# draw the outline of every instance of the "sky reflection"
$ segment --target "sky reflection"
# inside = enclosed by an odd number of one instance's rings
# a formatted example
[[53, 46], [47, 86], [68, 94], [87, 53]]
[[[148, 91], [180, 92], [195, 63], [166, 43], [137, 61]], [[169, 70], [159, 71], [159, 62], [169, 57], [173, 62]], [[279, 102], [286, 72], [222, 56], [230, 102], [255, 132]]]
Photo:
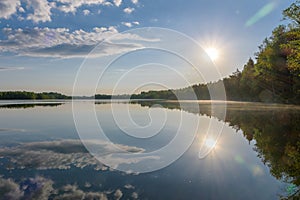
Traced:
[[[125, 151], [133, 153], [139, 153], [150, 152], [167, 144], [174, 136], [174, 131], [178, 126], [171, 124], [177, 119], [177, 115], [188, 115], [192, 118], [199, 118], [199, 124], [194, 141], [185, 153], [177, 160], [167, 167], [157, 171], [143, 174], [119, 172], [100, 162], [88, 153], [76, 134], [72, 120], [70, 104], [66, 103], [57, 107], [38, 107], [23, 109], [3, 109], [0, 115], [0, 127], [5, 130], [5, 134], [0, 134], [1, 147], [0, 152], [0, 173], [2, 177], [0, 181], [0, 192], [4, 188], [11, 187], [5, 195], [11, 195], [15, 190], [16, 199], [35, 194], [36, 190], [30, 189], [26, 190], [22, 189], [25, 184], [27, 188], [40, 188], [43, 194], [54, 199], [67, 199], [81, 197], [86, 197], [100, 199], [115, 199], [119, 198], [138, 199], [170, 199], [175, 198], [182, 199], [277, 199], [281, 195], [293, 194], [299, 187], [293, 183], [287, 182], [273, 175], [275, 165], [269, 166], [263, 162], [259, 151], [261, 140], [249, 142], [245, 135], [250, 133], [251, 124], [239, 123], [245, 118], [239, 118], [238, 106], [229, 107], [226, 123], [208, 115], [188, 113], [190, 111], [172, 110], [168, 109], [168, 105], [162, 105], [167, 108], [154, 108], [151, 112], [160, 109], [167, 109], [163, 112], [173, 117], [167, 119], [172, 119], [167, 127], [162, 129], [162, 133], [149, 138], [150, 143], [141, 138], [135, 139], [123, 133], [110, 119], [109, 104], [96, 105], [98, 117], [105, 121], [105, 129], [112, 141]], [[103, 141], [90, 140], [89, 142], [101, 147], [97, 152], [107, 157], [116, 165], [129, 165], [139, 163], [153, 163], [153, 158], [148, 157], [138, 160], [127, 160]], [[148, 108], [134, 103], [132, 113], [141, 124], [149, 123]], [[203, 145], [213, 149], [203, 159], [199, 159], [199, 153]], [[208, 125], [214, 130], [222, 129], [222, 135], [215, 134], [207, 135]], [[256, 111], [247, 110], [247, 122], [252, 122], [252, 114], [262, 116]], [[27, 120], [28, 110], [32, 111], [32, 120]], [[282, 124], [293, 126], [286, 117]], [[117, 111], [122, 113], [124, 104], [120, 104]], [[274, 114], [274, 110], [264, 112], [266, 116]], [[259, 129], [262, 125], [256, 123], [255, 128]], [[281, 108], [280, 110], [281, 116], [286, 116]], [[17, 130], [26, 129], [26, 134]], [[273, 120], [277, 118], [277, 114], [273, 116]], [[201, 108], [202, 113], [207, 110]], [[157, 119], [161, 115], [154, 115]], [[260, 137], [267, 133], [262, 132]], [[189, 131], [188, 127], [183, 132]], [[275, 137], [274, 134], [267, 137]]]

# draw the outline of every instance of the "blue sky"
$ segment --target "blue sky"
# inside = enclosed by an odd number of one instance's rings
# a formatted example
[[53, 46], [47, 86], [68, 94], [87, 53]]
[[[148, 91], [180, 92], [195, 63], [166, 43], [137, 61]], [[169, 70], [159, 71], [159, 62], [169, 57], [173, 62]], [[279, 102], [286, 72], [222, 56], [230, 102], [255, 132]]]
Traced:
[[[135, 67], [133, 60], [140, 65], [144, 63], [143, 67], [137, 70], [133, 70], [121, 85], [118, 93], [132, 92], [127, 88], [138, 88], [135, 92], [151, 89], [160, 89], [155, 86], [138, 87], [143, 83], [134, 80], [145, 80], [160, 83], [168, 82], [168, 87], [179, 88], [187, 85], [184, 81], [180, 81], [176, 74], [169, 71], [172, 67], [189, 80], [190, 84], [204, 81], [188, 75], [191, 71], [184, 63], [169, 55], [147, 50], [143, 51], [145, 43], [153, 41], [135, 33], [121, 33], [135, 28], [152, 27], [161, 27], [175, 30], [192, 38], [201, 45], [202, 49], [215, 48], [220, 56], [214, 62], [222, 78], [227, 76], [238, 68], [241, 69], [244, 64], [257, 50], [264, 38], [269, 36], [274, 28], [282, 23], [282, 10], [289, 6], [293, 1], [285, 0], [259, 0], [247, 1], [225, 0], [158, 0], [154, 1], [144, 0], [9, 0], [1, 0], [0, 5], [0, 80], [1, 90], [57, 91], [71, 95], [76, 74], [87, 54], [99, 43], [117, 34], [119, 35], [118, 42], [106, 42], [98, 54], [94, 68], [90, 73], [97, 71], [97, 67], [106, 62], [114, 55], [132, 51], [136, 51], [136, 55], [121, 59], [108, 70], [97, 86], [97, 92], [106, 93], [111, 93], [116, 83], [126, 72]], [[78, 94], [90, 95], [88, 84], [80, 87]], [[214, 77], [206, 77], [205, 81], [214, 81]], [[134, 39], [134, 43], [127, 42]], [[163, 67], [167, 64], [170, 68]], [[89, 74], [84, 75], [89, 79]], [[159, 64], [149, 64], [154, 62]]]

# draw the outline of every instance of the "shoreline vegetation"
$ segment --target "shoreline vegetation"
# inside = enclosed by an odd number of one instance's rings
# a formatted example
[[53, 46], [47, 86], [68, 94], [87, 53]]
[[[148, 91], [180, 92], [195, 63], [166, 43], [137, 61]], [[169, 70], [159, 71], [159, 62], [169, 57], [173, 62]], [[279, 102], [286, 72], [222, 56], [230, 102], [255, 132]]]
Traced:
[[72, 97], [62, 94], [55, 92], [45, 92], [39, 93], [24, 91], [2, 91], [4, 92], [0, 92], [0, 100], [38, 100], [57, 99], [71, 99]]
[[222, 79], [215, 82], [197, 84], [181, 89], [153, 91], [142, 92], [138, 94], [126, 95], [128, 94], [120, 95], [96, 94], [95, 96], [87, 97], [73, 97], [55, 92], [47, 92], [39, 93], [23, 91], [8, 91], [0, 92], [0, 100], [20, 100], [29, 99], [33, 100], [48, 99], [89, 99], [93, 98], [98, 99], [152, 99], [177, 100], [177, 96], [184, 97], [180, 100], [191, 100], [195, 93], [198, 100], [210, 100], [209, 89], [215, 90], [224, 84], [226, 93], [227, 101], [234, 101], [259, 102], [271, 103], [300, 104], [300, 0], [299, 0], [283, 11], [284, 19], [290, 22], [286, 25], [280, 25], [274, 29], [271, 36], [265, 39], [259, 47], [259, 51], [255, 55], [255, 62], [251, 57], [244, 66], [242, 71], [237, 70], [228, 77]]

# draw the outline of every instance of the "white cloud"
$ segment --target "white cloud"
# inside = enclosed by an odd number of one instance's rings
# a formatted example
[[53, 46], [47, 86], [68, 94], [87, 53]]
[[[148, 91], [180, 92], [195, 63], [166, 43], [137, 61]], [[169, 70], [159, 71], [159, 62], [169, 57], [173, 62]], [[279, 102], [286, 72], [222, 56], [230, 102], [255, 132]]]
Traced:
[[52, 180], [43, 178], [43, 177], [38, 176], [34, 178], [25, 179], [21, 184], [19, 184], [15, 182], [11, 179], [5, 179], [0, 177], [0, 183], [1, 199], [13, 200], [28, 199], [36, 199], [45, 200], [49, 198], [51, 194], [54, 190], [52, 186], [53, 186], [53, 182]]
[[[15, 147], [10, 148], [0, 149], [0, 153], [1, 157], [5, 157], [11, 163], [14, 168], [21, 169], [30, 166], [34, 163], [34, 167], [41, 170], [52, 169], [68, 169], [73, 166], [80, 168], [84, 168], [88, 166], [92, 166], [96, 170], [107, 170], [107, 167], [102, 164], [89, 153], [82, 144], [80, 140], [61, 140], [63, 141], [40, 142], [36, 142], [28, 143]], [[111, 147], [111, 145], [102, 141], [91, 141], [87, 143], [92, 145], [96, 145], [99, 150], [99, 154], [105, 155], [109, 155], [119, 152], [115, 150], [117, 149]], [[128, 146], [124, 145], [116, 144], [117, 147], [125, 151], [135, 153], [144, 151], [144, 149], [139, 148], [132, 146]], [[117, 156], [113, 162], [119, 162]]]
[[84, 9], [86, 10], [83, 10], [83, 14], [86, 16], [90, 14], [90, 11], [88, 9]]
[[122, 22], [123, 25], [129, 27], [130, 28], [134, 26], [135, 25], [139, 25], [139, 22], [137, 21], [133, 21], [135, 22]]
[[28, 14], [27, 19], [27, 20], [31, 20], [36, 23], [40, 22], [44, 22], [51, 21], [51, 7], [50, 3], [46, 0], [27, 0], [27, 3], [28, 7], [32, 7], [33, 9], [33, 14]]
[[133, 4], [138, 4], [138, 0], [131, 0]]
[[19, 7], [18, 11], [21, 13], [24, 13], [25, 11], [23, 7]]
[[104, 200], [108, 200], [108, 199], [105, 193], [108, 191], [100, 192], [85, 192], [82, 190], [78, 189], [78, 186], [74, 185], [67, 185], [65, 186], [64, 186], [62, 191], [59, 192], [63, 194], [60, 194], [56, 196], [55, 196], [54, 200], [61, 200], [86, 199], [86, 200], [91, 199]]
[[58, 2], [63, 5], [58, 6], [57, 8], [62, 11], [66, 13], [70, 13], [69, 12], [74, 13], [78, 10], [76, 9], [84, 5], [99, 5], [110, 6], [111, 4], [111, 3], [105, 0], [71, 0], [55, 0]]
[[47, 200], [54, 191], [53, 185], [53, 181], [51, 179], [47, 179], [43, 177], [39, 176], [38, 176], [34, 178], [29, 178], [28, 182], [24, 181], [29, 185], [24, 185], [23, 188], [30, 192], [25, 192], [24, 197], [20, 199], [32, 199]]
[[[131, 165], [143, 162], [148, 162], [161, 159], [158, 156], [144, 155], [136, 157], [131, 157], [130, 155], [142, 153], [145, 152], [145, 149], [133, 146], [129, 146], [120, 144], [113, 144], [99, 140], [95, 141], [95, 140], [82, 141], [78, 140], [63, 140], [59, 141], [36, 142], [21, 144], [17, 146], [0, 149], [0, 155], [7, 160], [7, 170], [33, 168], [39, 170], [59, 169], [64, 170], [70, 169], [72, 167], [80, 168], [82, 169], [88, 167], [92, 168], [96, 171], [100, 170], [104, 171], [117, 169], [121, 166], [131, 166]], [[93, 148], [93, 157], [86, 149], [81, 142], [88, 144], [89, 149]], [[130, 169], [125, 172], [134, 175], [139, 173], [134, 173]], [[99, 161], [105, 161], [104, 164]]]
[[21, 5], [20, 0], [1, 0], [0, 3], [0, 18], [4, 18], [6, 19], [10, 18], [10, 16], [14, 14], [15, 13], [16, 13], [18, 7]]
[[20, 16], [19, 15], [17, 19], [20, 21], [21, 21], [25, 20], [25, 18]]
[[131, 196], [133, 199], [138, 199], [138, 193], [134, 192], [133, 192]]
[[128, 14], [132, 13], [135, 9], [133, 8], [128, 7], [123, 10], [123, 11]]
[[132, 27], [132, 23], [128, 22], [122, 22], [122, 24], [128, 27]]
[[134, 186], [130, 184], [126, 184], [125, 186], [124, 184], [124, 188], [129, 189], [135, 189], [135, 187]]
[[[107, 194], [111, 193], [115, 190], [104, 191], [98, 192], [100, 191], [94, 192], [88, 191], [86, 192], [80, 189], [79, 189], [77, 185], [71, 185], [69, 184], [59, 188], [53, 188], [54, 183], [51, 179], [47, 179], [38, 175], [37, 177], [33, 178], [28, 178], [24, 179], [19, 182], [15, 182], [15, 181], [11, 179], [7, 179], [0, 177], [0, 183], [1, 199], [11, 200], [30, 199], [34, 199], [45, 200], [50, 198], [56, 200], [86, 199], [85, 200], [91, 199], [104, 200], [108, 200]], [[123, 195], [119, 188], [113, 193], [116, 194], [115, 198], [122, 197]]]
[[108, 6], [113, 6], [113, 4], [112, 3], [107, 1], [108, 2], [104, 2], [103, 5]]
[[[53, 9], [57, 9], [63, 12], [68, 13], [76, 13], [78, 8], [82, 6], [100, 5], [105, 6], [112, 6], [113, 4], [106, 0], [55, 0], [51, 1], [47, 0], [0, 0], [0, 19], [2, 18], [9, 19], [12, 15], [17, 14], [17, 12], [26, 14], [25, 18], [28, 20], [31, 20], [36, 23], [42, 22], [46, 22], [51, 21], [52, 11]], [[114, 4], [119, 7], [123, 0], [114, 0]], [[21, 1], [26, 7], [26, 11], [30, 10], [30, 12], [26, 13], [24, 8], [21, 5]], [[21, 18], [20, 14], [18, 17]]]
[[72, 166], [83, 168], [87, 166], [94, 166], [98, 169], [102, 169], [102, 164], [93, 158], [85, 149], [79, 141], [58, 141], [54, 142], [40, 142], [30, 143], [18, 146], [19, 147], [4, 149], [0, 150], [2, 156], [3, 156], [10, 160], [10, 162], [15, 164], [15, 168], [25, 168], [35, 162], [34, 168], [42, 170], [43, 169], [68, 169]]
[[[125, 33], [121, 34], [115, 27], [111, 26], [112, 27], [95, 27], [92, 31], [88, 32], [81, 29], [77, 30], [71, 32], [69, 29], [63, 28], [40, 28], [36, 27], [32, 29], [25, 29], [17, 28], [19, 29], [5, 28], [3, 30], [5, 36], [6, 34], [6, 39], [0, 41], [0, 52], [9, 52], [21, 55], [40, 57], [57, 57], [61, 58], [80, 57], [85, 57], [95, 46], [101, 42], [101, 48], [93, 52], [93, 56], [104, 56], [117, 54], [132, 50], [143, 49], [143, 45], [138, 41], [153, 41], [153, 39], [144, 38], [134, 34]], [[107, 39], [114, 36], [113, 42]]]
[[21, 198], [23, 195], [23, 191], [21, 191], [19, 185], [16, 183], [11, 179], [4, 179], [0, 177], [0, 184], [1, 198], [6, 199], [10, 199], [12, 200], [16, 199], [21, 199]]
[[158, 22], [158, 19], [157, 18], [152, 18], [154, 19], [150, 19], [151, 24], [152, 23], [154, 23]]
[[123, 194], [121, 190], [119, 189], [117, 189], [114, 194], [114, 196], [116, 200], [120, 200], [122, 198]]
[[114, 4], [118, 7], [122, 4], [122, 0], [113, 0]]

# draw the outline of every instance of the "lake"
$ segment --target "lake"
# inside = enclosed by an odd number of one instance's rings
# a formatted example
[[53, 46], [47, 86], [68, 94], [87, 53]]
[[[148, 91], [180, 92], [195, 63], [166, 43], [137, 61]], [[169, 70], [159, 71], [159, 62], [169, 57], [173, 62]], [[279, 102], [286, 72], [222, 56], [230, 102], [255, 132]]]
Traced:
[[78, 101], [73, 103], [66, 101], [35, 102], [25, 101], [0, 102], [0, 199], [277, 199], [299, 195], [300, 173], [300, 106], [254, 103], [228, 102], [225, 108], [224, 102], [218, 102], [212, 107], [210, 101], [188, 102], [156, 101], [134, 101], [129, 103], [124, 101]]

